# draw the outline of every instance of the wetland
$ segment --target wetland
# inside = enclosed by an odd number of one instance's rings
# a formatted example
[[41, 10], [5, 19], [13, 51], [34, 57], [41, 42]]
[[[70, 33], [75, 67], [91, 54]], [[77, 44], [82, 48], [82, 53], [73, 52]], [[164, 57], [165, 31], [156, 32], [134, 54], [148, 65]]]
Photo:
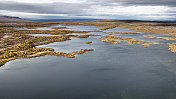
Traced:
[[96, 21], [74, 22], [41, 22], [7, 23], [0, 23], [0, 80], [1, 78], [0, 95], [0, 99], [77, 99], [175, 99], [176, 97], [176, 26], [172, 26], [173, 23], [142, 22], [135, 22], [131, 23], [120, 21], [114, 21], [110, 20], [108, 21]]

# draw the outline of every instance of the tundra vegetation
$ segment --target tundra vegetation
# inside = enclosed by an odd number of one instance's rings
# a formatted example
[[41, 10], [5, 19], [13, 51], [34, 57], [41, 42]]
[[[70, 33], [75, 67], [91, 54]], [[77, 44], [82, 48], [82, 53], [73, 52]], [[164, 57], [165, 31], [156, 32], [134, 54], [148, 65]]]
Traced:
[[[11, 60], [12, 60], [20, 58], [29, 58], [46, 55], [64, 56], [65, 57], [74, 58], [76, 54], [82, 54], [88, 51], [92, 51], [95, 49], [80, 49], [79, 51], [75, 51], [70, 53], [60, 52], [55, 52], [53, 48], [36, 47], [39, 45], [49, 44], [55, 42], [63, 42], [69, 40], [73, 37], [80, 38], [87, 38], [90, 36], [97, 36], [99, 35], [92, 34], [88, 34], [86, 33], [92, 32], [101, 32], [108, 29], [119, 27], [125, 27], [137, 31], [135, 32], [112, 32], [110, 33], [125, 34], [141, 34], [138, 32], [155, 33], [160, 33], [170, 37], [162, 37], [144, 36], [144, 37], [160, 39], [171, 40], [176, 40], [176, 27], [175, 23], [150, 22], [146, 22], [140, 21], [141, 22], [130, 21], [110, 20], [106, 20], [105, 21], [101, 21], [73, 22], [34, 22], [12, 23], [0, 23], [0, 66]], [[102, 41], [104, 42], [118, 44], [122, 41], [127, 41], [129, 45], [131, 45], [135, 43], [138, 44], [144, 45], [144, 47], [147, 47], [152, 44], [159, 44], [159, 42], [152, 42], [137, 40], [132, 39], [134, 38], [116, 36], [104, 35], [103, 35], [98, 39], [103, 39]], [[79, 31], [63, 30], [61, 29], [66, 29], [68, 25], [72, 25], [93, 26], [97, 26], [102, 27], [101, 29], [93, 31]], [[35, 30], [35, 28], [40, 27], [49, 27], [58, 25], [59, 24], [64, 24], [64, 27], [54, 27], [52, 28], [56, 30]], [[176, 43], [168, 43], [168, 49], [172, 52], [176, 53]], [[57, 36], [32, 36], [27, 34], [46, 34], [59, 35]], [[85, 43], [88, 44], [92, 43], [92, 41], [89, 41]], [[73, 35], [72, 33], [77, 33], [77, 35]], [[33, 29], [31, 30], [25, 30], [27, 29]], [[82, 34], [80, 36], [79, 33], [81, 33]], [[63, 35], [60, 34], [65, 34]]]

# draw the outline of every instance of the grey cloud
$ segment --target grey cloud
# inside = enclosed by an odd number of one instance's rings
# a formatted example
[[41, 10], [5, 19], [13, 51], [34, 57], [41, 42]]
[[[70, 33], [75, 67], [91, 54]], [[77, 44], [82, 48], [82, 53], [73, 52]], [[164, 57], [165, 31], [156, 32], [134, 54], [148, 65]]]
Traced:
[[176, 0], [141, 0], [90, 0], [86, 2], [81, 4], [82, 3], [65, 3], [61, 2], [51, 3], [29, 3], [11, 2], [0, 2], [0, 10], [5, 10], [21, 12], [37, 13], [46, 14], [86, 14], [91, 10], [93, 10], [92, 7], [97, 5], [103, 7], [114, 7], [119, 5], [128, 6], [145, 5], [150, 5], [154, 6], [159, 5], [157, 6], [162, 5], [166, 6], [175, 7], [176, 5]]
[[130, 5], [147, 5], [162, 6], [168, 6], [175, 7], [176, 5], [176, 0], [90, 0], [89, 2], [95, 3], [103, 5], [113, 5], [117, 4]]
[[[23, 12], [30, 13], [49, 14], [65, 14], [69, 16], [81, 16], [94, 16], [94, 13], [92, 12], [96, 12], [96, 6], [101, 6], [101, 8], [105, 7], [110, 9], [111, 7], [122, 6], [126, 7], [127, 6], [144, 6], [148, 5], [153, 6], [167, 6], [171, 8], [167, 13], [176, 13], [175, 11], [176, 7], [176, 0], [87, 0], [87, 2], [79, 3], [65, 3], [61, 2], [49, 3], [31, 3], [13, 2], [1, 1], [0, 4], [0, 10], [5, 10], [15, 12]], [[104, 16], [113, 17], [120, 16], [120, 15], [120, 13], [115, 14], [113, 15], [109, 15], [105, 13], [100, 13], [105, 15], [98, 15], [100, 16]], [[175, 14], [169, 14], [172, 16], [176, 16]], [[125, 17], [123, 16], [121, 16], [121, 17]], [[132, 17], [134, 16], [129, 16]], [[128, 18], [128, 15], [127, 16]]]
[[67, 3], [61, 3], [63, 2], [57, 3], [40, 3], [42, 4], [35, 3], [37, 4], [31, 3], [27, 3], [11, 2], [1, 2], [0, 5], [0, 10], [7, 10], [12, 11], [23, 12], [34, 13], [49, 14], [73, 14], [78, 13], [80, 14], [86, 11], [86, 9], [90, 6], [86, 5], [75, 4]]
[[176, 5], [176, 1], [174, 0], [134, 0], [136, 1], [127, 2], [124, 4], [138, 5], [147, 5], [160, 6], [166, 6], [175, 7]]

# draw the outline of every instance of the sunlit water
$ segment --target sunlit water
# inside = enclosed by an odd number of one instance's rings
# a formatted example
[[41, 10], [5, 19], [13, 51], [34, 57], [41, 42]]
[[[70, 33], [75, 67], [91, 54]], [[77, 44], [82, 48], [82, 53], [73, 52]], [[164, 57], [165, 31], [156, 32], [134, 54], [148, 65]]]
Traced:
[[[143, 35], [154, 35], [163, 36], [163, 35], [155, 33], [150, 34], [146, 33], [139, 34], [112, 34], [114, 35], [126, 37], [131, 37], [134, 39], [142, 39], [146, 41], [156, 41], [162, 43], [158, 45], [152, 45], [148, 48], [143, 48], [143, 46], [136, 44], [129, 46], [127, 42], [122, 40], [120, 44], [114, 44], [101, 42], [101, 40], [96, 38], [96, 36], [92, 36], [88, 38], [70, 38], [73, 39], [68, 41], [62, 42], [57, 42], [45, 45], [40, 45], [43, 47], [48, 47], [53, 48], [57, 51], [62, 52], [68, 52], [77, 51], [81, 49], [88, 48], [92, 48], [96, 51], [87, 52], [81, 55], [77, 55], [76, 58], [69, 58], [54, 56], [44, 56], [35, 58], [27, 59], [19, 59], [9, 62], [0, 68], [0, 99], [176, 99], [176, 77], [175, 73], [176, 69], [176, 54], [171, 53], [168, 49], [167, 41], [160, 39], [154, 39], [144, 38]], [[125, 28], [116, 28], [103, 31], [106, 32], [125, 32], [132, 31]], [[94, 32], [88, 34], [92, 34], [107, 35], [111, 33], [95, 32]], [[93, 41], [93, 44], [85, 44], [86, 41]]]

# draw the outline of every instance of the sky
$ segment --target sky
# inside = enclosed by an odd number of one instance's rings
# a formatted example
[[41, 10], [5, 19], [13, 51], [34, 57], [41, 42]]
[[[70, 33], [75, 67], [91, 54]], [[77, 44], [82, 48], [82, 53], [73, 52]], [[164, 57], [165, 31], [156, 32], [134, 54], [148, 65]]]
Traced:
[[68, 19], [72, 18], [77, 19], [81, 18], [86, 19], [131, 19], [152, 20], [176, 20], [176, 0], [0, 0], [0, 15], [15, 16], [28, 19], [44, 19], [48, 18], [55, 19]]

